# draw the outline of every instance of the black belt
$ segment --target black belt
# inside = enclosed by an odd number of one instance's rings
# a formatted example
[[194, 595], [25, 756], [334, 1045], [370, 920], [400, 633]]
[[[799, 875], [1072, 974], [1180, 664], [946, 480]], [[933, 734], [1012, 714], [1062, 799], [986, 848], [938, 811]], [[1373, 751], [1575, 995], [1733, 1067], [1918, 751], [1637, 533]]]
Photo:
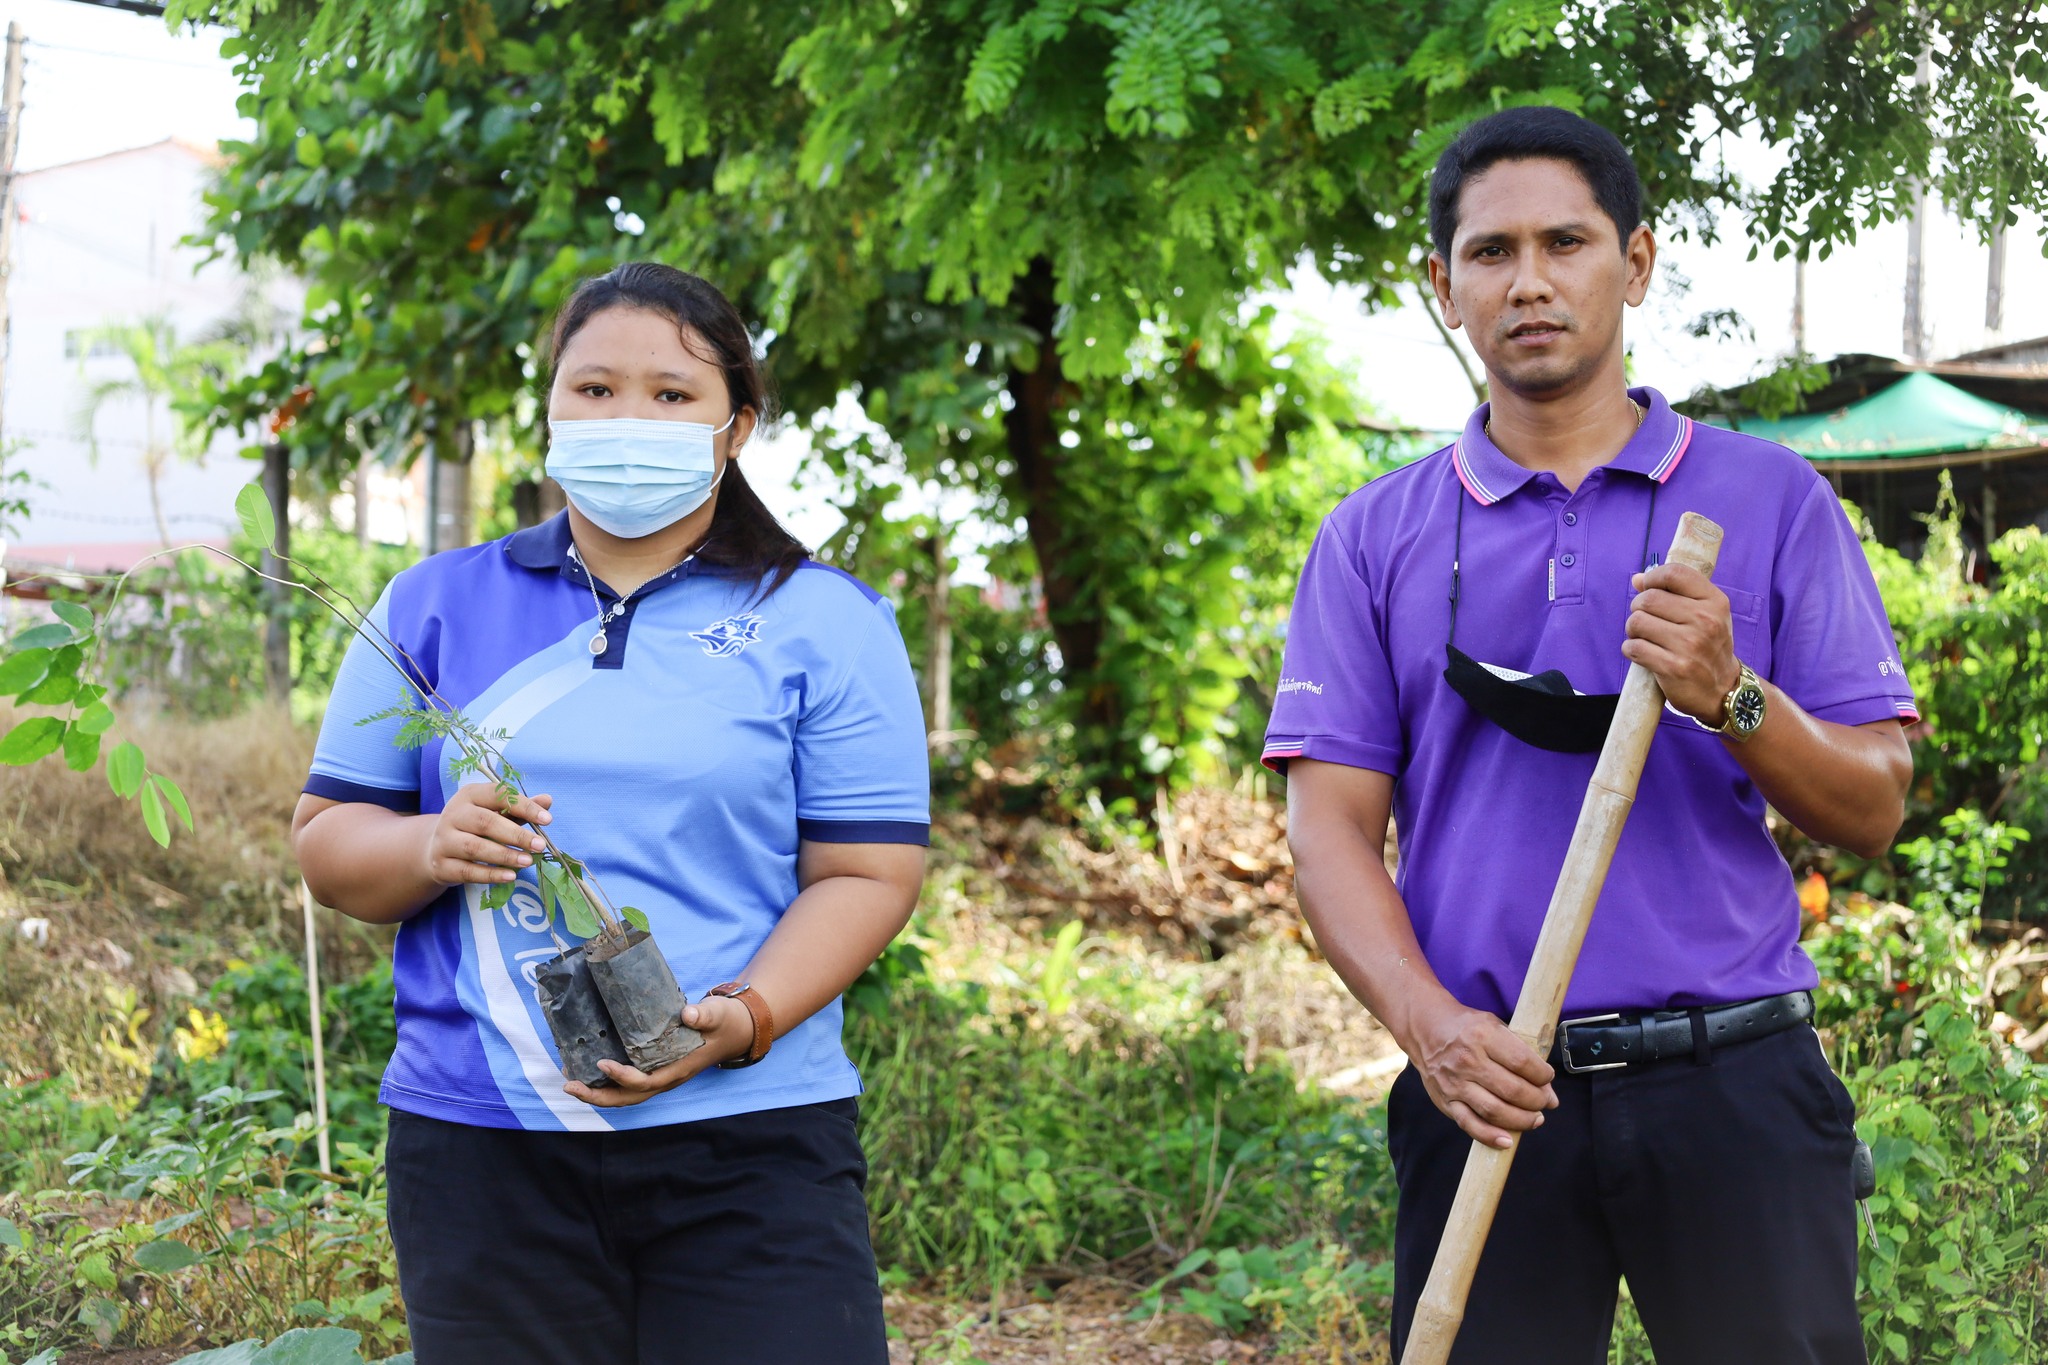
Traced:
[[1804, 1024], [1814, 1016], [1811, 992], [1805, 990], [1733, 1004], [1630, 1014], [1612, 1013], [1560, 1021], [1550, 1059], [1566, 1072], [1575, 1074], [1681, 1057], [1706, 1065], [1714, 1048], [1758, 1039]]

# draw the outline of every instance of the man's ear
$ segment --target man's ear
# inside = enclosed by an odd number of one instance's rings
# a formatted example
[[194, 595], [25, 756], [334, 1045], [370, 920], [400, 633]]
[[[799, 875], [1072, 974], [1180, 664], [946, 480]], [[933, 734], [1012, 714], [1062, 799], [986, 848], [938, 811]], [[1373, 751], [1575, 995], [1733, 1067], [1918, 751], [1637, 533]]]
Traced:
[[1449, 265], [1440, 253], [1432, 251], [1427, 258], [1427, 266], [1430, 283], [1446, 326], [1454, 330], [1461, 326], [1461, 321], [1451, 294]]
[[1657, 252], [1657, 244], [1648, 224], [1639, 224], [1630, 235], [1625, 252], [1627, 271], [1624, 298], [1630, 307], [1639, 307], [1644, 301], [1653, 276]]

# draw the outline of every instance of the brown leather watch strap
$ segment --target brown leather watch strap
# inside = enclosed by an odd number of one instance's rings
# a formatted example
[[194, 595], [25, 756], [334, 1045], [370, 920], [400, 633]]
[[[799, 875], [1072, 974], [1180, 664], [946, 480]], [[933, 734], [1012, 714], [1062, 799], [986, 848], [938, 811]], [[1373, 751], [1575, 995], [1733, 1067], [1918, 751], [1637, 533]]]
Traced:
[[769, 1005], [751, 983], [728, 982], [712, 987], [707, 994], [737, 1000], [750, 1012], [754, 1025], [754, 1039], [745, 1055], [719, 1063], [722, 1069], [738, 1069], [754, 1065], [766, 1056], [774, 1040], [774, 1019]]

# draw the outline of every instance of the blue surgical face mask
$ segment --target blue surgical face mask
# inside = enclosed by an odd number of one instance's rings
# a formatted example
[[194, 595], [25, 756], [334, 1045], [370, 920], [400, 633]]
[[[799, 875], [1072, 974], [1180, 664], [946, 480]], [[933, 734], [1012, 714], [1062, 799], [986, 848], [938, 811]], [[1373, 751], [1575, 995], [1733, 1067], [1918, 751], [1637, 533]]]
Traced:
[[639, 539], [663, 529], [702, 507], [721, 479], [713, 438], [732, 426], [736, 415], [720, 428], [688, 421], [621, 418], [549, 421], [550, 447], [545, 464], [546, 473], [560, 484], [570, 502], [595, 525], [618, 538]]

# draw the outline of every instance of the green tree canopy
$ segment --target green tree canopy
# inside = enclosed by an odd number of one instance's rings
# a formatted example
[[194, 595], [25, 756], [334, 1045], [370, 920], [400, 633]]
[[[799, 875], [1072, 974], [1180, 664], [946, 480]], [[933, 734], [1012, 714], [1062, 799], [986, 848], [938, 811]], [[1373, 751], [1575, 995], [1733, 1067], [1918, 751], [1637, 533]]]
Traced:
[[[250, 381], [248, 411], [307, 381], [318, 397], [293, 437], [312, 453], [345, 420], [389, 450], [433, 442], [478, 416], [535, 425], [535, 360], [546, 317], [577, 276], [636, 255], [672, 261], [717, 280], [757, 322], [791, 410], [808, 422], [853, 393], [880, 435], [811, 422], [828, 454], [975, 491], [995, 525], [1022, 524], [1086, 750], [1181, 744], [1122, 665], [1133, 631], [1180, 619], [1179, 645], [1215, 639], [1208, 555], [1182, 553], [1244, 513], [1231, 449], [1250, 394], [1265, 448], [1284, 456], [1290, 412], [1342, 423], [1342, 385], [1304, 396], [1278, 369], [1252, 375], [1240, 358], [1272, 355], [1248, 304], [1302, 261], [1384, 303], [1417, 269], [1427, 168], [1468, 119], [1510, 103], [1561, 103], [1609, 123], [1633, 146], [1661, 222], [1699, 232], [1732, 207], [1773, 250], [1821, 250], [1906, 209], [1919, 179], [1979, 223], [2048, 204], [2035, 89], [2048, 73], [2041, 13], [2022, 3], [1584, 4], [1534, 0], [1403, 0], [1365, 8], [1338, 0], [1121, 0], [869, 0], [741, 6], [686, 0], [567, 4], [528, 0], [181, 0], [172, 18], [225, 22], [259, 135], [236, 153], [213, 199], [215, 229], [243, 256], [275, 256], [309, 279], [307, 354]], [[1779, 158], [1771, 180], [1747, 185], [1723, 169], [1718, 140], [1741, 131], [1762, 137]], [[1185, 496], [1150, 493], [1163, 461]]]

